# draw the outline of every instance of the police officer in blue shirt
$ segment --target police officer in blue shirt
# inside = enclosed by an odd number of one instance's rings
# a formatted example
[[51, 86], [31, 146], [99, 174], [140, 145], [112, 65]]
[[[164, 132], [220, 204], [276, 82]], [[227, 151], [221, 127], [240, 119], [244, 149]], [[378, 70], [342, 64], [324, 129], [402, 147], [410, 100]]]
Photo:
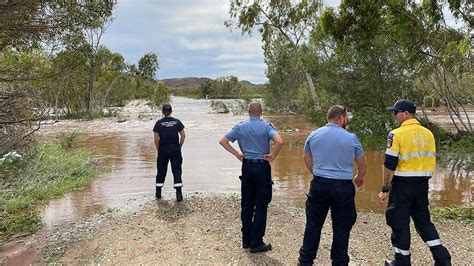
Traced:
[[[349, 265], [348, 246], [350, 231], [356, 220], [355, 198], [355, 189], [354, 184], [359, 188], [363, 183], [367, 165], [362, 146], [356, 136], [345, 129], [349, 121], [346, 108], [336, 104], [330, 108], [327, 115], [328, 124], [310, 133], [305, 143], [304, 150], [304, 159], [307, 169], [313, 175], [306, 203], [306, 225], [303, 242], [300, 252], [299, 265], [312, 265], [317, 253], [322, 229], [329, 209], [331, 209], [331, 214], [333, 233], [333, 240], [331, 248], [331, 259], [333, 265]], [[357, 166], [357, 175], [354, 176], [353, 164], [355, 159]]]
[[[263, 242], [263, 237], [265, 233], [267, 216], [267, 208], [272, 196], [272, 187], [271, 168], [270, 163], [275, 159], [282, 147], [283, 143], [282, 139], [273, 126], [267, 122], [260, 119], [262, 111], [261, 103], [257, 101], [253, 101], [248, 105], [249, 119], [233, 127], [219, 142], [224, 148], [242, 162], [241, 191], [241, 209], [242, 233], [243, 249], [249, 248], [252, 253], [269, 251], [272, 247], [271, 244]], [[233, 142], [237, 140], [241, 153], [231, 146], [229, 142]], [[274, 141], [275, 147], [270, 154], [270, 140]]]

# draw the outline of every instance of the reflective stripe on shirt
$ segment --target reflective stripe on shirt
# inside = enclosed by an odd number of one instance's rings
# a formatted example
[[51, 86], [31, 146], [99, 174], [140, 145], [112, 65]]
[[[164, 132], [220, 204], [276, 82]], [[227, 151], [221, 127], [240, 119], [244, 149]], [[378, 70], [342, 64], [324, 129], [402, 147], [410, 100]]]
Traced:
[[[413, 152], [406, 154], [399, 154], [398, 157], [401, 160], [409, 160], [410, 158], [421, 157], [436, 157], [436, 152], [424, 151], [415, 151], [417, 152]], [[395, 156], [394, 154], [393, 156]], [[387, 155], [387, 152], [386, 153]]]
[[395, 171], [394, 175], [398, 176], [409, 177], [431, 177], [433, 174], [433, 172], [427, 171]]
[[386, 150], [385, 154], [396, 157], [398, 157], [399, 153], [398, 152], [391, 149], [386, 149]]

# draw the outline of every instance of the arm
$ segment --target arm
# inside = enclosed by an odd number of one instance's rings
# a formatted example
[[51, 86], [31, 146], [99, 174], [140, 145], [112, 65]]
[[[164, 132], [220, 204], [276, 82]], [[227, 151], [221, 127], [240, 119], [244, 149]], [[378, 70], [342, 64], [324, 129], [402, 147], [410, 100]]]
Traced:
[[355, 162], [356, 160], [357, 168], [357, 173], [354, 178], [354, 184], [358, 187], [362, 186], [364, 182], [364, 178], [367, 168], [367, 161], [365, 156], [359, 156], [361, 157], [356, 157]]
[[265, 154], [263, 158], [269, 162], [271, 162], [276, 158], [280, 151], [284, 143], [280, 135], [277, 133], [272, 138], [275, 143], [275, 147], [271, 153], [269, 154]]
[[160, 137], [159, 133], [155, 132], [154, 133], [154, 142], [157, 152], [159, 148], [159, 146]]
[[180, 140], [179, 145], [180, 143], [180, 147], [181, 149], [183, 145], [185, 140], [186, 134], [185, 135], [185, 131], [184, 129], [180, 131], [179, 132], [180, 136]]
[[226, 150], [230, 153], [234, 155], [235, 157], [241, 161], [243, 161], [244, 157], [244, 155], [240, 152], [233, 148], [230, 144], [228, 139], [224, 136], [219, 142], [219, 144], [223, 146], [225, 150]]
[[313, 175], [312, 167], [313, 163], [313, 158], [311, 154], [305, 153], [304, 154], [304, 158], [303, 156], [305, 164], [305, 165], [309, 172]]
[[[383, 180], [383, 187], [390, 188], [391, 184], [394, 174], [394, 170], [391, 170], [386, 167], [384, 167]], [[381, 203], [385, 202], [386, 199], [388, 195], [388, 192], [381, 192], [378, 194], [379, 200]]]
[[387, 148], [385, 154], [384, 162], [383, 179], [382, 191], [378, 195], [380, 203], [384, 203], [388, 196], [393, 177], [398, 164], [398, 159], [400, 148], [400, 142], [396, 134], [393, 131], [389, 133], [387, 143]]

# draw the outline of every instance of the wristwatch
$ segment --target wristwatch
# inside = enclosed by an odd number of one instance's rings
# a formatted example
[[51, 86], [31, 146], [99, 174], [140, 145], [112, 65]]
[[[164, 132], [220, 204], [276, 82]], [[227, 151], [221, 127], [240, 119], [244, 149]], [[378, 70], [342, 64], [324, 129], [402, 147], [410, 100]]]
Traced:
[[386, 193], [390, 191], [391, 186], [389, 185], [383, 185], [381, 188], [381, 192]]

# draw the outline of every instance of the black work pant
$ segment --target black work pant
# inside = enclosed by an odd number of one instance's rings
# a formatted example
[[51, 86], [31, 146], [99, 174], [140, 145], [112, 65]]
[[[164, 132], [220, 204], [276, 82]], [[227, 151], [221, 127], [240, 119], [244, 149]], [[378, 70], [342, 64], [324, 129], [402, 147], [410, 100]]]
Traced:
[[255, 163], [244, 161], [242, 165], [241, 188], [241, 202], [242, 240], [244, 246], [257, 247], [263, 244], [263, 238], [265, 234], [267, 217], [267, 209], [272, 197], [272, 190], [271, 167], [269, 163], [265, 161]]
[[428, 207], [429, 203], [428, 198], [428, 179], [415, 179], [411, 182], [400, 180], [395, 178], [390, 191], [388, 204], [386, 211], [386, 219], [387, 223], [392, 229], [391, 241], [395, 252], [395, 260], [397, 265], [411, 265], [410, 259], [411, 255], [410, 248], [410, 217], [413, 219], [417, 233], [419, 234], [425, 243], [429, 246], [436, 264], [439, 265], [449, 265], [451, 258], [447, 249], [442, 245], [435, 227], [431, 221]]
[[167, 174], [168, 162], [171, 162], [171, 166], [174, 179], [174, 188], [183, 187], [182, 180], [182, 160], [181, 149], [179, 144], [173, 144], [171, 145], [160, 145], [158, 151], [157, 164], [156, 187], [163, 187], [166, 175]]
[[312, 265], [317, 253], [320, 241], [321, 232], [329, 209], [331, 209], [331, 214], [333, 234], [333, 239], [331, 249], [331, 259], [333, 265], [347, 265], [349, 262], [348, 247], [350, 232], [356, 220], [356, 211], [354, 198], [355, 196], [355, 188], [351, 180], [336, 180], [318, 177], [314, 177], [311, 183], [309, 194], [307, 195], [306, 208], [306, 225], [302, 247], [300, 249], [300, 254], [299, 261], [300, 265]]

